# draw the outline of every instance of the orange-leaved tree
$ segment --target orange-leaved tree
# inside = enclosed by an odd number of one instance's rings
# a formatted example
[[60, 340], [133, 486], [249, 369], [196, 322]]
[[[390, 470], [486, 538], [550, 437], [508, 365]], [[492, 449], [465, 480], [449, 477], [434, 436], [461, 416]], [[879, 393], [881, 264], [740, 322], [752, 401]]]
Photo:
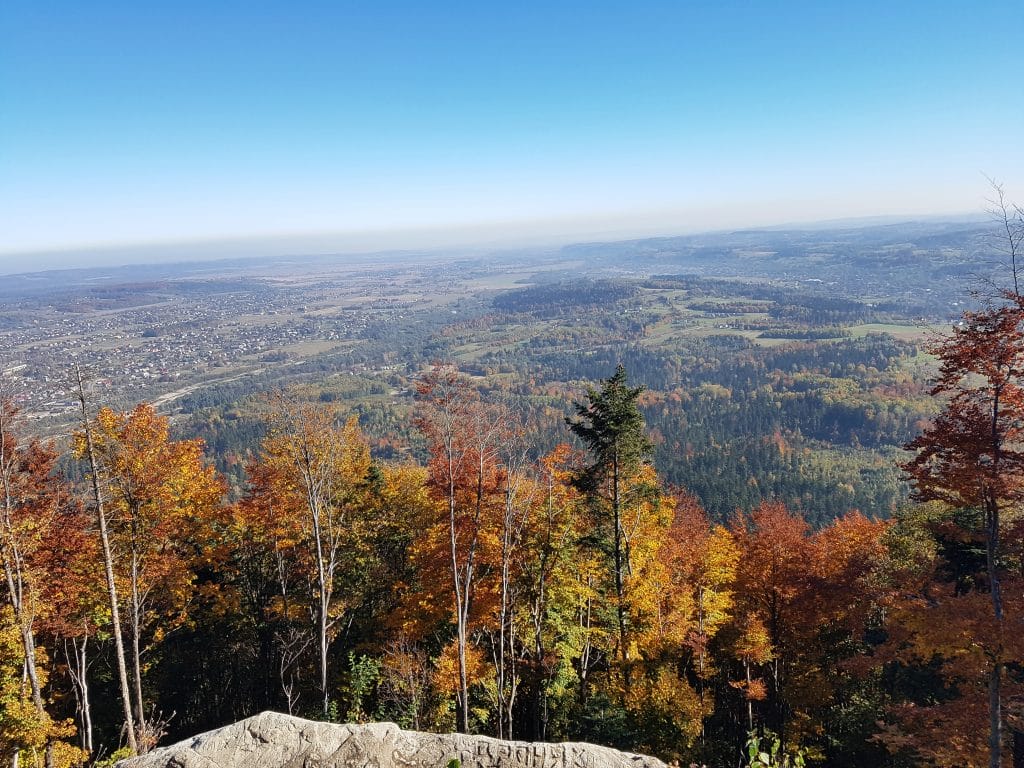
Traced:
[[[35, 440], [25, 441], [22, 436], [18, 409], [9, 393], [0, 392], [0, 551], [0, 564], [3, 570], [3, 609], [0, 613], [0, 754], [16, 765], [19, 754], [43, 756], [48, 768], [55, 766], [55, 741], [75, 733], [71, 722], [56, 722], [47, 711], [43, 690], [46, 684], [45, 652], [37, 644], [41, 621], [54, 609], [46, 600], [48, 543], [61, 535], [60, 527], [71, 498], [55, 471], [57, 452]], [[73, 757], [68, 750], [60, 750], [64, 758]]]
[[213, 468], [205, 461], [203, 443], [199, 440], [174, 441], [170, 438], [168, 417], [158, 415], [153, 406], [144, 402], [126, 414], [101, 407], [92, 424], [92, 449], [97, 460], [112, 533], [121, 557], [116, 565], [128, 589], [127, 601], [134, 713], [140, 750], [152, 749], [161, 735], [159, 725], [147, 717], [142, 658], [148, 647], [159, 643], [166, 634], [187, 618], [185, 613], [193, 585], [193, 567], [208, 537], [204, 535], [220, 508], [225, 487]]
[[[782, 735], [793, 709], [787, 700], [788, 678], [797, 671], [797, 658], [809, 617], [800, 615], [800, 604], [806, 593], [810, 559], [810, 527], [803, 519], [778, 502], [763, 502], [748, 516], [737, 516], [731, 528], [740, 553], [736, 584], [736, 601], [735, 622], [738, 628], [735, 654], [744, 664], [744, 689], [748, 702], [765, 701], [764, 723], [773, 731]], [[751, 675], [753, 665], [761, 665], [767, 674], [765, 681]]]
[[754, 728], [756, 710], [760, 710], [761, 724], [794, 744], [825, 744], [830, 704], [846, 679], [841, 663], [859, 652], [866, 629], [875, 616], [880, 597], [873, 577], [884, 557], [883, 537], [888, 524], [868, 519], [854, 511], [813, 532], [804, 519], [777, 502], [764, 502], [747, 517], [739, 515], [732, 529], [740, 554], [735, 587], [735, 605], [731, 631], [733, 657], [743, 664], [743, 677], [732, 684], [745, 695], [748, 726]]
[[505, 415], [497, 408], [481, 401], [479, 394], [453, 366], [436, 366], [422, 377], [417, 386], [419, 404], [417, 423], [427, 440], [430, 457], [428, 468], [428, 486], [438, 505], [438, 514], [413, 554], [426, 574], [423, 584], [449, 584], [456, 635], [452, 651], [445, 657], [454, 662], [455, 690], [458, 708], [458, 726], [464, 733], [469, 731], [469, 687], [472, 670], [480, 667], [480, 657], [469, 641], [475, 625], [491, 614], [486, 605], [495, 599], [494, 583], [483, 587], [480, 579], [485, 567], [500, 561], [500, 528], [505, 498], [504, 473], [499, 458], [508, 427]]
[[[940, 361], [940, 373], [932, 394], [947, 398], [942, 411], [930, 426], [908, 446], [917, 453], [904, 467], [912, 479], [918, 500], [939, 501], [960, 512], [958, 528], [963, 536], [975, 539], [985, 552], [981, 577], [970, 582], [971, 596], [951, 583], [959, 608], [941, 621], [928, 620], [921, 630], [936, 639], [936, 652], [945, 659], [974, 657], [974, 669], [959, 686], [966, 692], [977, 688], [968, 682], [973, 674], [986, 679], [987, 719], [987, 761], [990, 768], [999, 768], [1003, 746], [1004, 674], [1007, 664], [1021, 659], [1019, 587], [1021, 573], [1006, 539], [1019, 518], [1024, 495], [1024, 305], [1019, 296], [1011, 296], [1005, 304], [967, 313], [949, 338], [938, 341], [930, 350]], [[960, 642], [952, 647], [938, 642], [950, 627], [961, 625]], [[971, 512], [977, 512], [977, 526], [967, 522]], [[962, 621], [949, 625], [958, 613]], [[973, 732], [982, 732], [978, 722]]]
[[367, 531], [367, 513], [372, 507], [368, 500], [368, 479], [372, 464], [369, 448], [354, 416], [340, 424], [333, 410], [324, 406], [299, 404], [280, 397], [277, 402], [270, 434], [263, 443], [262, 460], [269, 472], [268, 479], [280, 504], [279, 513], [293, 518], [302, 534], [301, 542], [307, 553], [305, 559], [312, 571], [308, 576], [314, 631], [319, 659], [319, 689], [322, 715], [329, 716], [331, 709], [331, 691], [328, 675], [329, 652], [341, 619], [353, 605], [354, 596], [337, 588], [345, 563], [357, 568]]
[[717, 671], [709, 647], [732, 614], [734, 599], [733, 590], [740, 554], [732, 533], [724, 526], [712, 524], [697, 499], [684, 492], [676, 492], [674, 520], [665, 540], [670, 543], [664, 554], [676, 588], [686, 593], [688, 613], [683, 651], [689, 658], [689, 666], [696, 681], [699, 704], [699, 726], [702, 735], [704, 719], [712, 713], [714, 703], [707, 695], [706, 684]]

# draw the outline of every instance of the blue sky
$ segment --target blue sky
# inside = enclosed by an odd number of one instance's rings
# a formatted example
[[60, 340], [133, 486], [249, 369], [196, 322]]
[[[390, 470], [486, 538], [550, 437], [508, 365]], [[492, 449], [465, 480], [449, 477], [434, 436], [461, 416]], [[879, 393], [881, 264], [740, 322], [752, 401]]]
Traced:
[[560, 2], [473, 3], [192, 1], [146, 2], [7, 0], [0, 4], [0, 252], [227, 237], [287, 236], [308, 233], [474, 228], [500, 234], [618, 228], [659, 233], [855, 216], [979, 211], [987, 191], [983, 172], [1004, 180], [1012, 197], [1024, 198], [1023, 2], [1003, 2]]

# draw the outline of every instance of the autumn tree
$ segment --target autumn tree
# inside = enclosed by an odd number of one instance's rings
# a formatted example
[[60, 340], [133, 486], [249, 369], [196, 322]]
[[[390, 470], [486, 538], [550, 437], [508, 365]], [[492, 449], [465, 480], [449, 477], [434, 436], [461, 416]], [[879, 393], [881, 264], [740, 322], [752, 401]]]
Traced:
[[91, 428], [91, 451], [99, 467], [113, 535], [126, 562], [119, 564], [128, 588], [127, 601], [134, 716], [143, 751], [157, 744], [159, 726], [147, 719], [142, 660], [146, 644], [145, 634], [156, 642], [185, 619], [184, 611], [192, 585], [191, 564], [201, 538], [200, 531], [209, 526], [221, 502], [223, 486], [212, 467], [206, 464], [200, 440], [171, 441], [167, 417], [159, 416], [152, 405], [144, 403], [125, 414], [101, 407]]
[[908, 446], [917, 455], [904, 466], [912, 480], [918, 500], [939, 501], [961, 511], [977, 510], [980, 516], [979, 532], [984, 554], [984, 579], [972, 587], [986, 594], [990, 610], [986, 621], [980, 616], [970, 635], [983, 650], [987, 670], [988, 766], [998, 768], [1003, 745], [1003, 679], [1007, 663], [1018, 659], [1010, 642], [1020, 633], [1008, 629], [1004, 583], [1007, 573], [1005, 537], [1019, 515], [1020, 504], [1024, 499], [1024, 385], [1024, 307], [1015, 295], [1006, 304], [966, 314], [949, 338], [932, 345], [931, 352], [939, 358], [940, 372], [932, 394], [946, 398], [945, 406], [932, 425]]
[[[47, 603], [46, 586], [51, 574], [48, 546], [63, 534], [62, 525], [67, 519], [63, 512], [70, 504], [70, 496], [55, 471], [57, 452], [36, 440], [25, 441], [22, 437], [18, 410], [9, 392], [0, 389], [0, 489], [4, 498], [0, 510], [0, 563], [3, 569], [6, 612], [2, 613], [0, 635], [7, 635], [0, 643], [6, 645], [0, 665], [19, 670], [17, 685], [7, 673], [0, 672], [0, 729], [11, 736], [3, 751], [8, 755], [31, 749], [45, 757], [46, 768], [54, 768], [54, 741], [75, 732], [70, 723], [56, 722], [47, 710], [43, 692], [47, 675], [40, 661], [46, 654], [37, 644], [41, 623], [53, 606]], [[9, 641], [15, 635], [21, 643], [14, 654]]]
[[339, 621], [352, 606], [354, 595], [337, 592], [340, 571], [345, 562], [355, 567], [365, 532], [366, 493], [371, 464], [369, 448], [354, 417], [339, 425], [335, 413], [327, 407], [298, 404], [280, 397], [276, 402], [270, 434], [263, 444], [263, 460], [271, 474], [270, 482], [277, 484], [277, 495], [282, 502], [281, 513], [294, 515], [299, 524], [312, 568], [310, 583], [313, 598], [315, 635], [319, 661], [319, 687], [322, 716], [329, 716], [331, 709], [331, 692], [328, 676], [329, 654]]
[[383, 704], [399, 714], [395, 719], [401, 726], [424, 731], [430, 725], [428, 712], [431, 708], [432, 672], [430, 661], [425, 651], [413, 643], [405, 635], [401, 635], [384, 648], [380, 694]]
[[[630, 677], [624, 701], [632, 723], [643, 731], [642, 749], [658, 752], [674, 759], [681, 759], [685, 750], [699, 737], [705, 712], [699, 693], [694, 685], [688, 660], [698, 613], [694, 590], [687, 573], [689, 538], [697, 532], [687, 530], [686, 500], [667, 493], [656, 506], [650, 506], [630, 527], [630, 569], [625, 583], [630, 632]], [[683, 501], [683, 509], [676, 509], [676, 501]]]
[[54, 453], [45, 451], [38, 443], [31, 443], [27, 449], [19, 445], [15, 429], [16, 408], [12, 399], [0, 392], [0, 480], [3, 492], [3, 507], [0, 511], [0, 559], [3, 565], [7, 599], [15, 625], [19, 631], [25, 674], [28, 680], [35, 714], [44, 730], [48, 718], [42, 698], [40, 677], [36, 662], [35, 627], [38, 604], [37, 590], [28, 562], [50, 515], [54, 503], [58, 501], [50, 475], [53, 467]]
[[495, 670], [495, 707], [498, 718], [498, 738], [513, 738], [514, 710], [519, 690], [520, 676], [518, 668], [520, 637], [518, 602], [520, 594], [519, 576], [525, 532], [531, 518], [535, 501], [539, 499], [539, 489], [528, 472], [530, 447], [523, 437], [521, 427], [507, 409], [500, 409], [505, 415], [498, 414], [503, 422], [497, 454], [503, 498], [498, 529], [499, 549], [496, 618], [497, 633], [492, 642], [492, 658]]
[[[17, 766], [22, 753], [41, 752], [45, 749], [48, 738], [48, 717], [25, 692], [21, 677], [26, 666], [20, 627], [9, 605], [4, 605], [0, 611], [0, 756], [9, 765]], [[40, 673], [36, 670], [36, 683]], [[36, 661], [33, 655], [32, 665]]]
[[[799, 633], [807, 619], [798, 614], [798, 606], [808, 578], [810, 526], [780, 503], [763, 502], [747, 517], [738, 517], [731, 527], [741, 555], [737, 578], [737, 619], [742, 627], [736, 653], [744, 662], [747, 688], [744, 692], [749, 700], [765, 699], [767, 705], [766, 726], [782, 735], [792, 711], [786, 695], [788, 674], [795, 669]], [[764, 662], [766, 677], [761, 688], [751, 688], [750, 664]]]
[[739, 553], [734, 591], [735, 605], [727, 634], [733, 657], [742, 664], [741, 676], [731, 682], [743, 695], [749, 727], [763, 726], [793, 744], [822, 743], [831, 706], [843, 681], [842, 662], [860, 652], [862, 639], [881, 599], [872, 578], [884, 555], [882, 538], [888, 525], [853, 512], [814, 532], [804, 519], [777, 502], [764, 502], [747, 515], [737, 516], [731, 528]]
[[443, 551], [438, 547], [443, 533], [446, 578], [450, 586], [456, 635], [455, 642], [459, 727], [464, 733], [469, 731], [470, 634], [474, 616], [484, 614], [478, 592], [482, 562], [491, 561], [497, 543], [495, 533], [502, 487], [502, 477], [497, 461], [506, 425], [495, 408], [483, 403], [465, 378], [453, 366], [435, 366], [417, 384], [419, 404], [417, 423], [427, 439], [430, 454], [428, 483], [434, 497], [443, 506], [444, 516], [428, 533], [420, 552], [425, 562], [439, 563]]
[[310, 572], [308, 550], [303, 545], [303, 528], [293, 489], [271, 465], [254, 459], [246, 465], [247, 492], [229, 511], [229, 522], [222, 537], [224, 552], [221, 563], [225, 581], [236, 596], [245, 625], [255, 632], [255, 659], [262, 678], [255, 684], [264, 707], [280, 706], [278, 692], [283, 698], [283, 707], [293, 715], [301, 694], [302, 661], [308, 648], [315, 644], [315, 634], [308, 630], [307, 603], [303, 594], [303, 574]]
[[72, 373], [73, 377], [72, 384], [79, 404], [80, 430], [75, 439], [75, 456], [86, 461], [91, 504], [96, 518], [111, 618], [111, 625], [115, 643], [115, 655], [124, 719], [125, 729], [129, 750], [134, 754], [139, 753], [139, 741], [132, 710], [131, 697], [120, 615], [120, 603], [114, 569], [114, 559], [110, 533], [99, 458], [94, 439], [95, 428], [92, 413], [92, 403], [87, 390], [87, 377], [81, 366], [75, 363]]
[[704, 735], [704, 720], [713, 712], [713, 703], [708, 694], [707, 685], [717, 671], [710, 646], [731, 617], [734, 604], [734, 586], [740, 553], [732, 533], [722, 525], [713, 525], [696, 499], [688, 494], [677, 491], [673, 523], [667, 534], [661, 556], [665, 561], [673, 580], [674, 591], [686, 593], [686, 600], [682, 603], [690, 613], [686, 616], [684, 646], [698, 689], [700, 734]]
[[41, 617], [40, 632], [51, 648], [51, 687], [60, 686], [60, 697], [72, 699], [78, 724], [79, 746], [89, 755], [99, 751], [94, 726], [93, 706], [95, 697], [92, 691], [90, 671], [104, 647], [109, 621], [109, 607], [105, 599], [105, 583], [96, 577], [96, 566], [101, 560], [100, 545], [88, 512], [76, 497], [72, 497], [60, 509], [39, 553], [38, 568], [47, 575], [40, 582], [41, 601], [48, 609]]
[[533, 474], [532, 504], [522, 537], [518, 573], [523, 632], [521, 643], [523, 683], [520, 711], [522, 737], [546, 741], [553, 710], [568, 697], [565, 682], [570, 662], [565, 651], [572, 647], [580, 654], [583, 674], [591, 668], [586, 659], [591, 639], [587, 631], [588, 602], [592, 598], [584, 574], [590, 572], [586, 556], [578, 547], [581, 497], [571, 481], [579, 469], [582, 457], [565, 444], [561, 444], [537, 461]]

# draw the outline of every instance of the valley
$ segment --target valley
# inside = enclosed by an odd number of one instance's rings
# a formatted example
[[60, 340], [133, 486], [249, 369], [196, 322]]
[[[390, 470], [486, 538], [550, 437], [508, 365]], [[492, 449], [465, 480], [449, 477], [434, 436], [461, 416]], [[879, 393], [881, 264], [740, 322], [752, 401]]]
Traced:
[[258, 398], [287, 386], [313, 401], [341, 401], [359, 417], [382, 457], [423, 454], [408, 421], [416, 377], [433, 361], [453, 362], [524, 412], [539, 446], [550, 447], [567, 438], [550, 417], [581, 396], [585, 383], [605, 377], [620, 361], [647, 391], [641, 404], [654, 436], [657, 468], [667, 480], [692, 489], [719, 519], [767, 498], [781, 498], [820, 524], [852, 508], [887, 517], [907, 498], [896, 456], [935, 406], [926, 395], [931, 366], [923, 343], [949, 327], [971, 300], [967, 286], [1001, 275], [988, 226], [977, 222], [932, 222], [832, 230], [757, 231], [497, 252], [401, 253], [124, 267], [9, 277], [0, 292], [2, 366], [18, 380], [20, 404], [41, 434], [60, 434], [75, 417], [67, 373], [72, 362], [85, 366], [102, 382], [105, 403], [125, 408], [150, 400], [171, 416], [182, 437], [203, 436], [219, 468], [241, 492], [244, 463], [260, 434]]

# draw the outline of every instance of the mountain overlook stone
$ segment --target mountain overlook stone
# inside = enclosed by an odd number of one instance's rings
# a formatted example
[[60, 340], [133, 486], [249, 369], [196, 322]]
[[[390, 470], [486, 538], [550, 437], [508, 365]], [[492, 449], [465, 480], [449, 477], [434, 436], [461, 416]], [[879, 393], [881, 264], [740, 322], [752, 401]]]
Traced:
[[584, 743], [530, 743], [459, 734], [434, 734], [402, 730], [394, 723], [376, 723], [364, 725], [343, 725], [310, 721], [274, 712], [264, 713], [151, 752], [145, 755], [119, 761], [118, 768], [447, 768], [451, 760], [458, 760], [461, 768], [667, 768], [659, 759]]

